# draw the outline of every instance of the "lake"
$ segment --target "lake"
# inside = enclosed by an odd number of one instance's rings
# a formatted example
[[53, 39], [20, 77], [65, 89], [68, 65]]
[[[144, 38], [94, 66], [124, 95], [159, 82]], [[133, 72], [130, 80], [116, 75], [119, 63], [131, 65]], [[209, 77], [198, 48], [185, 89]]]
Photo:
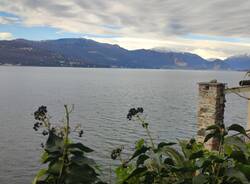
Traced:
[[[118, 146], [124, 146], [128, 154], [133, 150], [133, 145], [138, 138], [146, 134], [138, 123], [125, 119], [130, 107], [144, 107], [146, 118], [149, 122], [150, 130], [155, 139], [174, 141], [178, 138], [190, 138], [196, 135], [196, 120], [198, 92], [197, 83], [216, 79], [220, 82], [228, 83], [228, 86], [237, 86], [239, 81], [244, 77], [244, 72], [201, 71], [167, 70], [121, 69], [63, 68], [31, 67], [14, 67], [0, 66], [0, 73], [0, 184], [25, 184], [30, 183], [36, 172], [40, 168], [39, 159], [41, 152], [40, 144], [45, 138], [32, 129], [34, 122], [32, 115], [39, 105], [46, 105], [53, 121], [60, 122], [64, 114], [63, 104], [75, 104], [75, 109], [71, 116], [72, 126], [80, 122], [84, 131], [83, 138], [74, 137], [96, 151], [92, 156], [98, 161], [104, 171], [116, 163], [110, 159], [110, 152]], [[245, 125], [247, 114], [247, 101], [232, 94], [227, 96], [225, 119], [226, 124], [238, 123]]]

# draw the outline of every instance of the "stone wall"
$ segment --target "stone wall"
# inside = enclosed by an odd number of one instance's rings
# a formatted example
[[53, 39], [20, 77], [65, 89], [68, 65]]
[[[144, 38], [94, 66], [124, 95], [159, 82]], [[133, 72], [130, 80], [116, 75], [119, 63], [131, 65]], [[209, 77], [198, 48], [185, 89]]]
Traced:
[[[217, 81], [214, 81], [210, 82], [205, 82], [199, 83], [199, 87], [198, 114], [197, 120], [198, 125], [197, 140], [202, 143], [205, 137], [205, 130], [207, 127], [211, 125], [223, 123], [224, 119], [225, 96], [225, 84], [221, 83], [217, 83]], [[208, 148], [212, 149], [216, 149], [217, 145], [216, 140], [211, 140], [206, 144]]]

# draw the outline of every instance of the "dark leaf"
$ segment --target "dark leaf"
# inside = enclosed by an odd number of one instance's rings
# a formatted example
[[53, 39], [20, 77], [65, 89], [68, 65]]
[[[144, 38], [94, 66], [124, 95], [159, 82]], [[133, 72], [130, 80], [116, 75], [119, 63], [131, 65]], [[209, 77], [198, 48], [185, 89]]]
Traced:
[[158, 144], [158, 149], [159, 149], [165, 146], [171, 146], [177, 144], [173, 142], [167, 142], [169, 143], [163, 142], [162, 142]]
[[61, 161], [52, 162], [50, 163], [48, 169], [48, 173], [55, 175], [59, 175], [63, 162], [60, 160]]
[[197, 170], [199, 168], [195, 166], [186, 166], [188, 167], [184, 166], [182, 167], [171, 167], [171, 170], [174, 172], [181, 172], [181, 174], [188, 173], [186, 172], [191, 172], [191, 173]]
[[147, 172], [145, 175], [145, 179], [144, 183], [147, 184], [153, 184], [154, 182], [154, 173], [152, 172]]
[[229, 181], [233, 179], [239, 182], [236, 183], [238, 184], [249, 184], [248, 180], [247, 179], [243, 173], [239, 170], [234, 168], [230, 168], [226, 170], [225, 175], [226, 176], [230, 177], [229, 178]]
[[94, 183], [96, 181], [98, 181], [98, 175], [93, 168], [86, 164], [80, 166], [76, 164], [70, 164], [68, 168], [67, 169], [67, 176], [65, 180], [65, 184], [71, 184]]
[[189, 158], [191, 160], [203, 157], [204, 155], [204, 154], [203, 150], [201, 150], [197, 152], [191, 154]]
[[139, 175], [145, 172], [146, 170], [147, 172], [147, 168], [145, 167], [141, 167], [143, 168], [137, 168], [124, 180], [127, 181], [131, 178], [135, 176]]
[[130, 159], [131, 160], [140, 155], [141, 154], [142, 154], [149, 150], [149, 147], [143, 146], [141, 148], [135, 151], [133, 155]]
[[81, 156], [74, 156], [69, 160], [72, 162], [80, 166], [84, 165], [85, 164], [92, 166], [95, 166], [96, 164], [94, 160], [83, 156], [79, 157]]
[[234, 159], [235, 160], [239, 162], [244, 163], [247, 161], [245, 154], [241, 151], [233, 151], [229, 157]]
[[167, 158], [164, 160], [164, 164], [165, 164], [169, 165], [174, 166], [174, 162], [173, 159], [169, 158]]
[[208, 134], [207, 134], [204, 140], [204, 142], [206, 142], [212, 138], [216, 136], [216, 134], [214, 133], [210, 133]]
[[208, 159], [204, 161], [201, 166], [202, 172], [205, 172], [207, 169], [208, 168], [212, 165], [212, 161], [209, 159]]
[[137, 167], [140, 165], [144, 164], [144, 161], [148, 159], [150, 157], [144, 154], [143, 154], [139, 156], [136, 163]]
[[69, 144], [68, 147], [70, 149], [78, 149], [84, 152], [90, 153], [88, 152], [92, 152], [95, 151], [90, 148], [85, 146], [81, 143], [76, 143], [74, 144]]
[[54, 134], [51, 130], [49, 133], [49, 136], [45, 146], [45, 150], [50, 153], [56, 152], [61, 153], [62, 153], [64, 144], [63, 139]]
[[245, 178], [246, 176], [249, 181], [250, 179], [250, 165], [244, 164], [240, 164], [238, 167], [241, 172], [245, 175]]
[[161, 147], [161, 152], [162, 154], [167, 156], [171, 158], [174, 161], [175, 165], [182, 166], [185, 160], [185, 157], [184, 159], [183, 155], [173, 148], [169, 147], [163, 147], [162, 149]]
[[239, 132], [239, 133], [247, 136], [245, 129], [240, 125], [236, 124], [232, 124], [232, 125], [228, 127], [228, 131], [234, 131]]

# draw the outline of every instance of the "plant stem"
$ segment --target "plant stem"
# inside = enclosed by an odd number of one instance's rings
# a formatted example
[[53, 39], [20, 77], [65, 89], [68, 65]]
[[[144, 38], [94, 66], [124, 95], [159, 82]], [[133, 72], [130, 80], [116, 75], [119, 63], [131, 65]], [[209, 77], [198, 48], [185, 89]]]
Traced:
[[[148, 128], [148, 126], [143, 127], [146, 129], [147, 134], [149, 138], [153, 149], [155, 149], [154, 143]], [[138, 120], [143, 124], [147, 124], [138, 114], [137, 116]]]
[[[224, 137], [222, 134], [219, 140], [219, 150], [218, 148], [219, 153], [218, 151], [219, 156], [221, 156], [222, 149], [222, 145], [224, 141]], [[217, 162], [218, 166], [217, 164], [216, 178], [216, 182], [219, 183], [219, 174], [221, 167], [222, 166], [218, 163]]]
[[58, 184], [59, 184], [63, 183], [61, 182], [62, 178], [61, 178], [62, 176], [65, 164], [65, 163], [67, 156], [68, 149], [67, 148], [68, 146], [67, 145], [69, 141], [68, 142], [69, 128], [69, 111], [67, 105], [64, 105], [65, 110], [66, 122], [65, 131], [64, 146], [63, 150], [62, 165], [60, 171], [58, 180]]

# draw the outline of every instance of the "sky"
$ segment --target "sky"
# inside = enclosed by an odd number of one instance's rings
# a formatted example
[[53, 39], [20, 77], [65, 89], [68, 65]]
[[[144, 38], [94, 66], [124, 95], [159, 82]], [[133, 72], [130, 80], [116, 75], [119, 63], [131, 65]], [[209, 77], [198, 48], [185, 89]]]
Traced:
[[117, 44], [125, 48], [130, 50], [143, 48], [148, 49], [155, 48], [168, 51], [191, 52], [199, 55], [204, 58], [218, 58], [223, 59], [235, 55], [250, 54], [250, 0], [125, 0], [19, 0], [0, 0], [0, 40], [8, 40], [22, 38], [32, 40], [42, 40], [64, 38], [86, 38], [106, 43]]

